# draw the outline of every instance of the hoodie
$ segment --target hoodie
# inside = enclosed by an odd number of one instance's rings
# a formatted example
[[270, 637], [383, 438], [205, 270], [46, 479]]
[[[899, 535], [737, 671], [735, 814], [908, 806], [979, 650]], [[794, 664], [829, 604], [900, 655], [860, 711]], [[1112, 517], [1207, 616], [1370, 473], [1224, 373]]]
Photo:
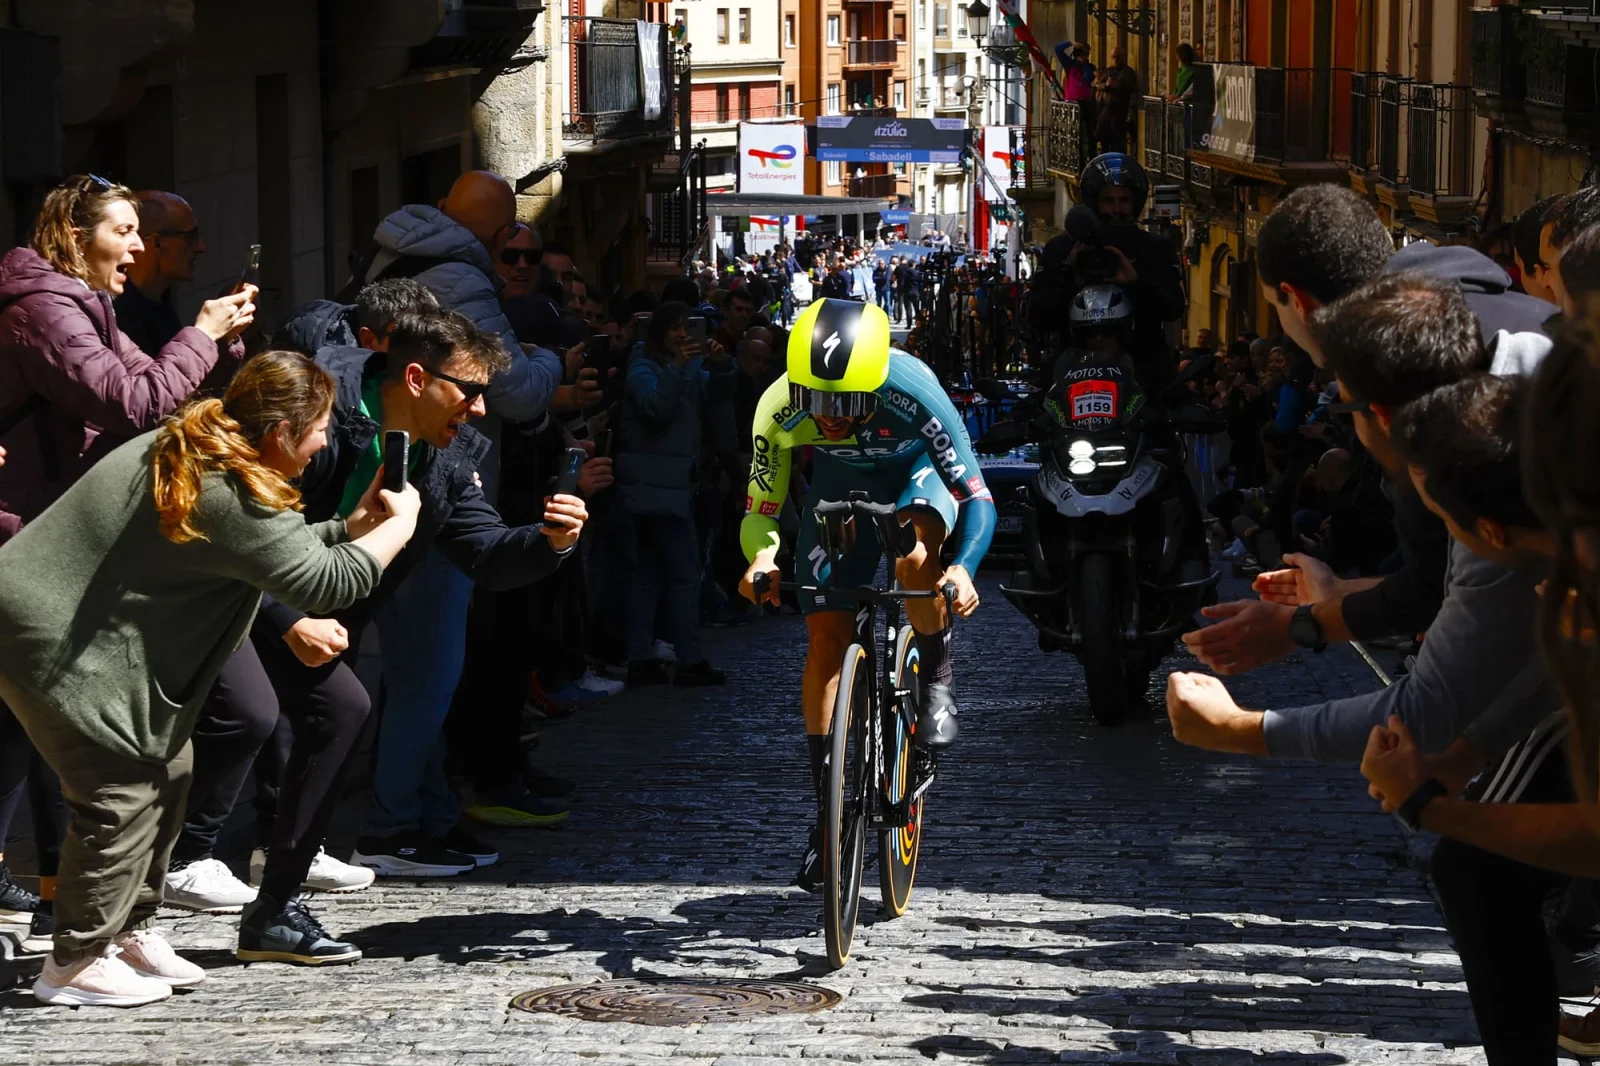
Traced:
[[[1379, 691], [1313, 705], [1264, 712], [1264, 738], [1270, 755], [1329, 763], [1361, 761], [1372, 726], [1383, 725], [1392, 714], [1406, 722], [1424, 755], [1441, 752], [1465, 732], [1480, 750], [1493, 757], [1533, 729], [1553, 709], [1537, 645], [1537, 586], [1545, 574], [1543, 565], [1512, 570], [1477, 556], [1460, 543], [1452, 540], [1445, 581], [1445, 595], [1411, 671]], [[1495, 337], [1489, 372], [1507, 375], [1533, 373], [1552, 344], [1544, 335], [1499, 333]]]
[[491, 453], [480, 468], [488, 500], [496, 497], [499, 461], [497, 444], [503, 422], [528, 423], [542, 416], [562, 379], [563, 367], [554, 354], [541, 348], [526, 354], [499, 303], [500, 283], [488, 251], [477, 237], [437, 208], [408, 204], [381, 221], [373, 236], [380, 249], [364, 280], [373, 281], [404, 256], [438, 260], [437, 264], [410, 275], [433, 293], [443, 307], [464, 314], [485, 331], [500, 338], [513, 366], [495, 379], [485, 397], [489, 415], [478, 422], [477, 429], [491, 441]]
[[0, 258], [0, 429], [0, 444], [8, 451], [5, 465], [0, 468], [0, 544], [52, 503], [96, 461], [124, 441], [155, 427], [194, 393], [219, 361], [218, 345], [195, 326], [183, 327], [156, 355], [148, 355], [117, 327], [111, 296], [61, 272], [31, 248], [13, 248]]
[[1478, 319], [1486, 344], [1498, 333], [1545, 332], [1545, 322], [1559, 310], [1555, 305], [1512, 289], [1512, 279], [1497, 263], [1479, 251], [1464, 245], [1440, 246], [1419, 240], [1396, 252], [1387, 263], [1386, 270], [1394, 272], [1410, 270], [1458, 282], [1469, 306]]

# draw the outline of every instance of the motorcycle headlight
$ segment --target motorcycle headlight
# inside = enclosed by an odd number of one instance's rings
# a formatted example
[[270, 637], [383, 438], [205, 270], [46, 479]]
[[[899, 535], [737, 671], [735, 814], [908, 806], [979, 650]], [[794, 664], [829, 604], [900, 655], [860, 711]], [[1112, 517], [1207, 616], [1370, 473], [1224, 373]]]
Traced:
[[[1070, 442], [1068, 449], [1068, 454], [1071, 459], [1077, 461], [1089, 460], [1092, 469], [1092, 461], [1096, 451], [1095, 447], [1090, 441], [1083, 439], [1077, 439]], [[1074, 469], [1074, 473], [1079, 472]]]
[[1075, 458], [1069, 463], [1068, 470], [1072, 476], [1085, 476], [1093, 473], [1096, 468], [1096, 462], [1091, 458]]

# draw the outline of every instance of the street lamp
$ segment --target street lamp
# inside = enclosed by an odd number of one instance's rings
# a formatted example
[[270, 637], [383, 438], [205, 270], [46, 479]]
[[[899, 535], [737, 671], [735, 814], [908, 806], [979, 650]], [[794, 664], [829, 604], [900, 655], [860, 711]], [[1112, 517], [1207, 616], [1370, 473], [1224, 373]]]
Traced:
[[967, 9], [967, 18], [970, 34], [978, 43], [979, 48], [982, 49], [982, 39], [988, 35], [990, 26], [990, 8], [981, 0], [972, 0]]

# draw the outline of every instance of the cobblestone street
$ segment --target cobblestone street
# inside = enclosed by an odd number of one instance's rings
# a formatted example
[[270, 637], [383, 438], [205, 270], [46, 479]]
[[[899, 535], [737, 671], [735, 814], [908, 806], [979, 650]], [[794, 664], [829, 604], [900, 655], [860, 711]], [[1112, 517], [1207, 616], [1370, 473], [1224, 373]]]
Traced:
[[[850, 966], [828, 973], [819, 928], [820, 901], [789, 887], [811, 810], [797, 707], [804, 630], [792, 614], [710, 634], [709, 654], [734, 677], [725, 691], [650, 689], [586, 708], [544, 733], [541, 763], [583, 783], [572, 817], [555, 831], [486, 832], [505, 852], [501, 864], [453, 882], [381, 882], [375, 890], [316, 903], [327, 925], [367, 950], [363, 963], [322, 972], [233, 962], [234, 919], [169, 914], [173, 944], [212, 970], [199, 990], [138, 1011], [40, 1009], [22, 984], [0, 993], [0, 1063], [640, 1064], [746, 1066], [797, 1061], [1180, 1063], [1481, 1063], [1458, 964], [1396, 824], [1376, 809], [1356, 772], [1205, 756], [1174, 744], [1154, 692], [1150, 711], [1116, 731], [1092, 723], [1073, 659], [1036, 652], [1032, 633], [986, 579], [984, 609], [956, 637], [963, 734], [933, 790], [916, 894], [905, 918], [881, 922], [874, 870]], [[677, 1028], [584, 1022], [509, 1008], [514, 994], [560, 983], [648, 975], [803, 979], [839, 992], [843, 1001], [822, 1013]], [[1232, 686], [1244, 706], [1288, 705], [1373, 685], [1373, 679], [1344, 649], [1287, 662]], [[348, 815], [331, 849], [346, 855], [353, 842]], [[12, 980], [30, 980], [35, 964], [6, 964]]]

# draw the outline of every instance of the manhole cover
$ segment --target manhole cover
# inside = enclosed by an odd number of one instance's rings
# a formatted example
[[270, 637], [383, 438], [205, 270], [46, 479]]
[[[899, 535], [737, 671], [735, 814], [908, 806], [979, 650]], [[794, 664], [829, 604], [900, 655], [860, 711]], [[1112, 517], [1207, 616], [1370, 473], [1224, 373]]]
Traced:
[[597, 814], [598, 822], [609, 825], [624, 826], [644, 823], [664, 818], [667, 814], [662, 808], [644, 805], [602, 811]]
[[518, 995], [510, 1002], [513, 1007], [532, 1012], [544, 1012], [584, 1020], [672, 1026], [698, 1023], [745, 1020], [776, 1015], [815, 1012], [835, 1006], [842, 997], [829, 989], [798, 982], [776, 980], [660, 979], [625, 979], [557, 986]]

